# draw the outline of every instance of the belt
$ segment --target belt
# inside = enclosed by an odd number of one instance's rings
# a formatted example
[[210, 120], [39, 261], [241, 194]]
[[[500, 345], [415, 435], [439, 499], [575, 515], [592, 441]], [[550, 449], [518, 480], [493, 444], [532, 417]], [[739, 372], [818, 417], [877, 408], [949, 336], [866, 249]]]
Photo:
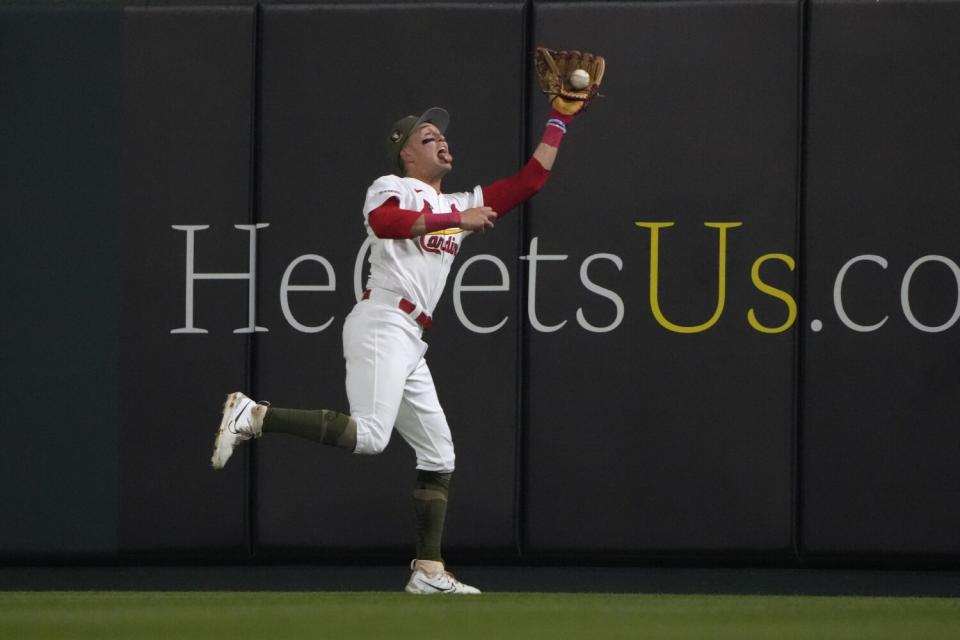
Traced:
[[424, 330], [429, 330], [432, 326], [432, 319], [429, 315], [422, 311], [416, 314], [419, 308], [416, 304], [402, 297], [384, 290], [376, 290], [366, 289], [362, 295], [362, 300], [369, 300], [372, 295], [374, 299], [396, 304], [399, 309], [413, 317], [416, 322], [422, 326]]

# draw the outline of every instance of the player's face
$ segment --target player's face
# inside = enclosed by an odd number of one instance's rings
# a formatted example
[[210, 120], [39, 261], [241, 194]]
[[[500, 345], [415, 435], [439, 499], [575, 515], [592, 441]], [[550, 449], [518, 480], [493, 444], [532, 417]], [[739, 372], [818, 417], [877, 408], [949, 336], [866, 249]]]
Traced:
[[423, 123], [411, 135], [404, 148], [404, 160], [408, 175], [415, 177], [427, 177], [432, 179], [443, 176], [452, 169], [453, 158], [446, 139], [435, 125], [428, 123]]

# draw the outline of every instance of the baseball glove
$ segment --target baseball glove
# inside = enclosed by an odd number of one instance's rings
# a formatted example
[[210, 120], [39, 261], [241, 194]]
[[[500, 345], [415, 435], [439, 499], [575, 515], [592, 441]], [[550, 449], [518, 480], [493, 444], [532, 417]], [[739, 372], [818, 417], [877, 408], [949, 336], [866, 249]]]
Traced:
[[[543, 92], [551, 97], [551, 106], [565, 115], [572, 115], [584, 110], [598, 93], [605, 69], [604, 57], [587, 52], [573, 51], [559, 51], [537, 46], [536, 53], [536, 69], [540, 86]], [[576, 69], [584, 69], [589, 75], [589, 83], [585, 87], [578, 89], [571, 84], [570, 76]]]

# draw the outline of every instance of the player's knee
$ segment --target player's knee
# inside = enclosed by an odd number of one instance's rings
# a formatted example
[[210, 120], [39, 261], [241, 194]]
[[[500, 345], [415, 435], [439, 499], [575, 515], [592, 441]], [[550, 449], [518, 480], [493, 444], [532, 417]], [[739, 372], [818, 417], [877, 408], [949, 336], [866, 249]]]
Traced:
[[364, 454], [371, 455], [378, 455], [382, 453], [387, 448], [388, 441], [385, 441], [377, 439], [370, 442], [363, 452]]
[[372, 437], [361, 443], [359, 439], [355, 451], [355, 453], [363, 455], [379, 455], [385, 450], [390, 440], [388, 439]]
[[384, 428], [375, 420], [367, 419], [360, 417], [354, 417], [357, 424], [357, 443], [353, 453], [364, 455], [377, 455], [383, 452], [389, 443], [390, 439], [390, 431]]

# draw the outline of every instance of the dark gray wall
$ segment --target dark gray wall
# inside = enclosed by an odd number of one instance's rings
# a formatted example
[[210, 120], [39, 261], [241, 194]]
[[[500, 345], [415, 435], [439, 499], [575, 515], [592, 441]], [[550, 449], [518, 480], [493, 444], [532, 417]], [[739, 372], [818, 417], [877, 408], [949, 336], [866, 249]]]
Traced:
[[[354, 270], [364, 237], [361, 206], [367, 184], [386, 171], [380, 140], [393, 119], [438, 103], [454, 115], [448, 134], [458, 163], [444, 188], [466, 190], [518, 171], [539, 139], [548, 110], [532, 76], [533, 46], [540, 43], [599, 51], [609, 60], [602, 98], [572, 124], [549, 184], [533, 201], [463, 247], [428, 337], [430, 363], [459, 451], [445, 548], [449, 560], [714, 559], [790, 563], [836, 559], [955, 559], [958, 495], [956, 269], [960, 81], [954, 35], [960, 25], [960, 2], [524, 2], [419, 4], [166, 2], [0, 9], [5, 220], [4, 278], [9, 320], [4, 333], [0, 553], [4, 558], [405, 558], [412, 546], [413, 455], [399, 437], [380, 458], [358, 458], [281, 435], [242, 446], [224, 472], [211, 472], [207, 463], [224, 395], [237, 388], [281, 406], [346, 408], [340, 329], [355, 299]], [[499, 285], [498, 263], [508, 275], [505, 291], [464, 291], [457, 309], [455, 285]], [[296, 261], [288, 284], [330, 287], [281, 295], [284, 275]], [[856, 256], [843, 284], [840, 307], [833, 296], [838, 272]], [[904, 275], [917, 260], [905, 308], [900, 297]], [[728, 225], [722, 262], [716, 223]], [[713, 316], [723, 273], [723, 312]]]
[[[255, 11], [250, 7], [136, 8], [125, 9], [122, 141], [122, 272], [120, 487], [119, 545], [124, 553], [248, 551], [248, 451], [240, 451], [230, 467], [216, 476], [206, 468], [211, 449], [210, 426], [218, 423], [217, 388], [246, 386], [249, 381], [249, 333], [234, 333], [248, 326], [249, 280], [193, 280], [192, 313], [187, 317], [187, 241], [191, 234], [194, 241], [193, 269], [197, 273], [248, 273], [250, 232], [233, 228], [252, 222], [251, 196]], [[173, 227], [209, 225], [209, 229], [177, 229]]]
[[[550, 187], [529, 205], [529, 233], [543, 253], [570, 254], [566, 261], [542, 264], [538, 270], [536, 312], [545, 328], [525, 331], [529, 354], [526, 528], [530, 550], [648, 552], [652, 551], [787, 550], [791, 544], [794, 372], [793, 334], [763, 335], [746, 324], [746, 309], [756, 307], [768, 326], [782, 324], [786, 312], [752, 287], [751, 263], [768, 252], [793, 253], [795, 240], [796, 152], [799, 95], [796, 79], [799, 27], [796, 3], [654, 3], [638, 5], [537, 4], [533, 33], [536, 42], [572, 42], [588, 50], [613, 51], [605, 98], [572, 127]], [[650, 309], [652, 231], [636, 223], [673, 223], [658, 231], [658, 300], [664, 318], [681, 326], [703, 325], [717, 308], [719, 232], [705, 222], [737, 223], [727, 231], [724, 312], [714, 326], [683, 334], [660, 325]], [[606, 332], [617, 320], [615, 301], [588, 290], [580, 278], [584, 263], [599, 254], [615, 255], [623, 265], [601, 256], [587, 265], [590, 280], [619, 296], [624, 307], [622, 324]], [[792, 293], [793, 276], [783, 265], [770, 265], [768, 281]], [[542, 99], [530, 104], [532, 136], [542, 127]]]
[[[957, 308], [960, 279], [942, 259], [958, 262], [960, 191], [960, 126], [955, 115], [960, 104], [960, 52], [956, 45], [956, 25], [960, 23], [960, 4], [898, 3], [874, 6], [851, 3], [815, 2], [811, 7], [804, 243], [805, 280], [803, 434], [804, 543], [808, 551], [827, 554], [958, 553], [956, 500], [960, 491], [957, 457], [960, 447], [960, 331], [950, 321]], [[877, 256], [853, 263], [842, 282], [840, 301], [846, 320], [839, 314], [833, 293], [843, 265], [862, 256]], [[901, 297], [906, 274], [916, 264], [907, 286], [907, 314]], [[815, 318], [824, 325], [818, 334], [808, 328]]]
[[116, 8], [27, 7], [0, 7], [0, 189], [3, 216], [2, 281], [3, 330], [0, 334], [0, 374], [3, 380], [0, 419], [0, 549], [4, 555], [94, 555], [115, 553], [117, 545], [119, 394], [119, 349], [120, 301], [118, 177], [122, 33], [121, 12]]

